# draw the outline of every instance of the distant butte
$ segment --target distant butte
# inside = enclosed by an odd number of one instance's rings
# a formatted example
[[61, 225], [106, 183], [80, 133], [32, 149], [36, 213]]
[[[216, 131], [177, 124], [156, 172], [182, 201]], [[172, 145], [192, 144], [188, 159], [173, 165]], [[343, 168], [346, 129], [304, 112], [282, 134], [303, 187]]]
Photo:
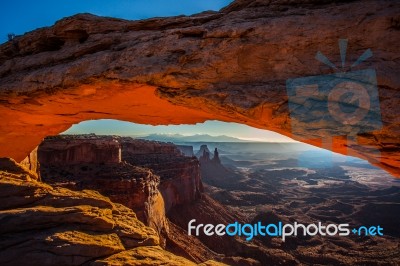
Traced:
[[[132, 21], [81, 14], [60, 20], [52, 27], [37, 29], [0, 46], [0, 157], [5, 156], [21, 161], [48, 135], [55, 135], [84, 120], [105, 118], [157, 125], [164, 124], [191, 124], [211, 119], [240, 123], [277, 132], [296, 139], [342, 153], [364, 158], [400, 177], [400, 103], [399, 51], [400, 47], [400, 4], [396, 1], [333, 1], [237, 0], [219, 12], [206, 12], [195, 15]], [[377, 73], [383, 128], [357, 137], [349, 142], [342, 136], [334, 139], [332, 144], [322, 143], [317, 133], [309, 128], [327, 127], [319, 121], [312, 121], [307, 125], [296, 129], [300, 135], [292, 135], [285, 84], [287, 79], [332, 73], [331, 69], [314, 59], [316, 51], [321, 51], [335, 64], [340, 65], [340, 55], [337, 43], [341, 37], [349, 40], [347, 62], [353, 62], [367, 49], [373, 50], [373, 56], [357, 69], [374, 68]]]

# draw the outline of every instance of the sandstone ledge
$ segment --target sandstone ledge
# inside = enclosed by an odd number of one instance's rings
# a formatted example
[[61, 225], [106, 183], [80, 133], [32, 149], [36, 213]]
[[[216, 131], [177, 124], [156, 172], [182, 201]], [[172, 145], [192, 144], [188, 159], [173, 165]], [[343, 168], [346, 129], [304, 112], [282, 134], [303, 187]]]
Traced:
[[[147, 227], [137, 219], [135, 213], [130, 209], [122, 205], [114, 203], [107, 198], [94, 191], [86, 190], [77, 192], [62, 188], [53, 187], [34, 180], [27, 180], [28, 170], [24, 173], [24, 168], [8, 158], [7, 170], [3, 169], [0, 163], [0, 221], [1, 225], [0, 234], [0, 265], [80, 265], [93, 263], [93, 265], [120, 265], [120, 257], [128, 260], [127, 265], [142, 265], [143, 260], [157, 263], [152, 265], [195, 265], [190, 261], [174, 255], [158, 247], [159, 239], [155, 231], [151, 228]], [[12, 162], [20, 172], [14, 173], [9, 171]]]

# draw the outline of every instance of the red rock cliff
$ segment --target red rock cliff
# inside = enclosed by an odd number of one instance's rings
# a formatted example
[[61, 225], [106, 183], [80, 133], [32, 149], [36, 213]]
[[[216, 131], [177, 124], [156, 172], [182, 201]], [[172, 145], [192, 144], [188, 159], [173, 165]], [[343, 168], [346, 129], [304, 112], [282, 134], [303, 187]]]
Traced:
[[43, 181], [50, 184], [54, 184], [74, 189], [90, 189], [98, 191], [109, 197], [114, 201], [122, 204], [134, 210], [139, 220], [154, 228], [161, 234], [168, 230], [168, 226], [166, 222], [164, 202], [159, 189], [160, 178], [150, 170], [140, 167], [134, 166], [126, 162], [121, 161], [121, 144], [117, 138], [108, 136], [84, 135], [66, 135], [46, 138], [41, 144], [38, 149], [38, 158], [41, 166], [40, 171]]
[[199, 164], [197, 158], [184, 156], [175, 144], [141, 140], [136, 140], [129, 138], [121, 138], [122, 150], [122, 159], [134, 165], [138, 165], [147, 168], [151, 169], [161, 178], [160, 189], [164, 199], [166, 212], [168, 212], [173, 206], [190, 203], [200, 197], [200, 193], [204, 190], [201, 182]]
[[42, 142], [39, 148], [39, 161], [44, 164], [68, 164], [91, 163], [113, 164], [121, 162], [121, 145], [115, 138], [106, 136], [99, 138], [94, 135], [79, 135], [75, 136], [71, 135], [60, 135], [53, 137], [47, 137], [44, 142]]
[[[122, 265], [144, 265], [173, 265], [177, 266], [190, 265], [195, 265], [195, 263], [166, 251], [159, 246], [159, 238], [154, 230], [146, 226], [138, 220], [134, 212], [125, 206], [116, 203], [94, 191], [87, 190], [78, 192], [69, 190], [65, 188], [53, 187], [32, 179], [32, 172], [10, 159], [2, 158], [0, 162], [0, 220], [1, 224], [0, 233], [0, 264], [14, 266], [26, 265], [39, 266], [67, 265], [72, 266], [77, 265]], [[214, 262], [205, 265], [223, 265]]]
[[203, 189], [200, 177], [199, 163], [196, 157], [185, 157], [174, 144], [132, 139], [133, 138], [89, 135], [64, 135], [46, 138], [39, 147], [38, 156], [41, 167], [40, 173], [44, 182], [59, 185], [73, 189], [91, 189], [99, 191], [114, 201], [122, 204], [134, 210], [140, 220], [154, 228], [163, 236], [168, 232], [168, 224], [166, 220], [166, 213], [174, 206], [191, 203], [198, 198]]

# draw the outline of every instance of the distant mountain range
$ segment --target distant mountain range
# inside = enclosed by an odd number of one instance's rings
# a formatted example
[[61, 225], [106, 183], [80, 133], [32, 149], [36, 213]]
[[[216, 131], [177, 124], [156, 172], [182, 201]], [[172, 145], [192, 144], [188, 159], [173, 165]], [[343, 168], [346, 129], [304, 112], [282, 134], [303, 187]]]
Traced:
[[186, 142], [251, 142], [249, 141], [224, 135], [217, 136], [213, 136], [206, 134], [198, 134], [190, 136], [186, 136], [178, 134], [151, 134], [140, 138], [149, 140], [153, 140], [167, 142], [179, 143]]

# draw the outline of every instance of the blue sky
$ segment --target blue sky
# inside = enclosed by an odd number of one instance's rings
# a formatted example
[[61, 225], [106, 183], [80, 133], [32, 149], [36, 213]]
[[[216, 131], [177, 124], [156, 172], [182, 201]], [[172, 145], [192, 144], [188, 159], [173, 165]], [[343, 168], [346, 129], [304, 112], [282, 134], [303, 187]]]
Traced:
[[[218, 10], [229, 4], [231, 0], [120, 0], [116, 1], [106, 0], [40, 0], [36, 1], [18, 0], [5, 0], [0, 2], [2, 13], [0, 17], [0, 43], [7, 41], [7, 33], [13, 33], [20, 35], [40, 27], [51, 26], [59, 19], [79, 13], [90, 13], [101, 16], [115, 17], [132, 20], [142, 19], [154, 17], [160, 17], [182, 15], [189, 15], [209, 10]], [[215, 135], [228, 135], [244, 139], [260, 140], [267, 141], [290, 141], [290, 139], [272, 132], [253, 128], [247, 126], [234, 123], [226, 123], [215, 121], [209, 121], [203, 124], [191, 125], [169, 126], [158, 126], [140, 125], [121, 121], [105, 120], [87, 121], [74, 126], [66, 132], [69, 133], [86, 133], [132, 135], [146, 135], [154, 133], [174, 134], [179, 133], [185, 135], [204, 134]]]
[[93, 133], [107, 135], [118, 135], [139, 136], [143, 136], [151, 134], [179, 134], [183, 135], [206, 134], [213, 136], [226, 135], [248, 140], [272, 142], [290, 142], [294, 140], [270, 131], [258, 129], [244, 125], [235, 123], [229, 123], [217, 121], [207, 121], [204, 123], [200, 123], [193, 125], [180, 125], [158, 126], [145, 125], [115, 120], [101, 119], [103, 120], [94, 120], [82, 122], [73, 126], [64, 133], [67, 134], [76, 134]]

